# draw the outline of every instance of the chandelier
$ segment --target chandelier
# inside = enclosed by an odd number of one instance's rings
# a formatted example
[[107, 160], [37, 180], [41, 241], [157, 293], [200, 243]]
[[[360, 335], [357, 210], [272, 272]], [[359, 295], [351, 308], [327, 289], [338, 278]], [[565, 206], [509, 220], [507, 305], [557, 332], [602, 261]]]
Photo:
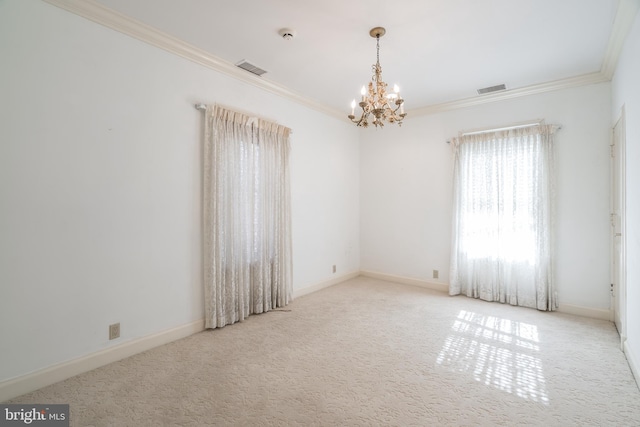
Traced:
[[351, 104], [351, 114], [347, 117], [358, 126], [367, 127], [371, 123], [377, 127], [383, 127], [385, 121], [392, 123], [396, 123], [400, 126], [406, 115], [404, 111], [404, 101], [400, 95], [398, 86], [394, 84], [394, 89], [393, 93], [387, 93], [387, 85], [382, 79], [382, 71], [379, 60], [379, 40], [387, 31], [382, 27], [375, 27], [369, 31], [370, 36], [376, 38], [377, 48], [377, 61], [372, 67], [373, 75], [371, 80], [367, 86], [363, 86], [361, 90], [361, 100], [358, 105], [362, 108], [362, 114], [356, 120], [355, 111], [356, 103], [355, 98]]

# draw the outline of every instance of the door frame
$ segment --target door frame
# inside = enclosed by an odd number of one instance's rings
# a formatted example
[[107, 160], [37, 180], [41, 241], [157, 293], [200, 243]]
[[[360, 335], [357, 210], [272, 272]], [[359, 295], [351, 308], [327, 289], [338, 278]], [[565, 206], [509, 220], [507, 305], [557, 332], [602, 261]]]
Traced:
[[[610, 214], [613, 221], [615, 209], [614, 205], [615, 201], [614, 192], [619, 190], [620, 220], [620, 249], [618, 271], [618, 284], [614, 283], [615, 271], [616, 266], [615, 262], [616, 230], [612, 221], [610, 235], [611, 254], [610, 258], [611, 296], [611, 319], [618, 329], [620, 335], [621, 347], [623, 347], [627, 337], [626, 312], [627, 291], [626, 280], [627, 265], [626, 254], [626, 119], [625, 106], [623, 105], [618, 119], [614, 124], [611, 131], [610, 182]], [[615, 176], [617, 172], [619, 189], [615, 189]], [[616, 170], [616, 153], [619, 157], [619, 170]], [[618, 127], [619, 137], [616, 142], [615, 133]], [[620, 326], [615, 322], [619, 319]]]

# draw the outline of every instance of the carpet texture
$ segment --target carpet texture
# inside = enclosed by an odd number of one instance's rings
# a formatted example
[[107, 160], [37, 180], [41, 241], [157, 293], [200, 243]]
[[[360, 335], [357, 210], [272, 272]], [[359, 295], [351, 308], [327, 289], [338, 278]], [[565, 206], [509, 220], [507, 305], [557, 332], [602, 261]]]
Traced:
[[16, 403], [70, 403], [72, 426], [164, 426], [245, 425], [356, 426], [360, 425], [425, 426], [640, 426], [640, 393], [619, 345], [619, 336], [610, 322], [514, 307], [444, 294], [424, 289], [360, 277], [300, 298], [282, 310], [254, 316], [241, 323], [214, 330], [208, 330], [75, 377], [12, 400]]

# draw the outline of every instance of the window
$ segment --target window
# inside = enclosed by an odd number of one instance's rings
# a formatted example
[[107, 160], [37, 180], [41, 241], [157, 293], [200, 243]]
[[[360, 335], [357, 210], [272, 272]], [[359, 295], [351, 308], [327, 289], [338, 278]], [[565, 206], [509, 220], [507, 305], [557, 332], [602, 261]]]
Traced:
[[242, 320], [252, 313], [260, 313], [288, 304], [292, 297], [289, 175], [288, 164], [290, 129], [215, 106], [206, 109], [204, 186], [205, 294], [206, 328], [220, 327]]
[[552, 267], [553, 161], [553, 126], [536, 125], [502, 131], [477, 133], [454, 139], [454, 211], [450, 294], [466, 294], [472, 297], [547, 310], [556, 309]]

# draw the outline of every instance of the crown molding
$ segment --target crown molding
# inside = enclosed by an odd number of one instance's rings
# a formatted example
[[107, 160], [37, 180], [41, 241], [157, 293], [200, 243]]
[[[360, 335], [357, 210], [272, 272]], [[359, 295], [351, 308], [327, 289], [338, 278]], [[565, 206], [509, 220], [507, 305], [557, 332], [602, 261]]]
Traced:
[[601, 71], [610, 81], [613, 77], [618, 61], [620, 55], [629, 32], [631, 30], [637, 14], [640, 9], [640, 0], [619, 0], [618, 6], [604, 59], [602, 64]]
[[347, 116], [342, 112], [310, 99], [282, 85], [251, 74], [220, 58], [168, 34], [91, 0], [42, 0], [45, 2], [124, 34], [211, 69], [242, 81], [258, 88], [294, 101], [313, 109], [337, 118], [343, 119]]
[[583, 75], [524, 87], [467, 98], [450, 102], [432, 105], [415, 109], [410, 111], [413, 117], [418, 116], [438, 113], [500, 101], [553, 91], [575, 87], [606, 82], [610, 80], [606, 76], [598, 72]]
[[[42, 0], [48, 3], [114, 30], [239, 80], [261, 89], [288, 99], [333, 117], [343, 120], [346, 116], [343, 112], [311, 99], [282, 85], [251, 74], [220, 58], [157, 29], [104, 6], [93, 0]], [[620, 0], [601, 71], [583, 75], [464, 99], [407, 110], [407, 119], [418, 116], [433, 114], [557, 90], [610, 81], [614, 73], [620, 53], [640, 7], [640, 0]]]

